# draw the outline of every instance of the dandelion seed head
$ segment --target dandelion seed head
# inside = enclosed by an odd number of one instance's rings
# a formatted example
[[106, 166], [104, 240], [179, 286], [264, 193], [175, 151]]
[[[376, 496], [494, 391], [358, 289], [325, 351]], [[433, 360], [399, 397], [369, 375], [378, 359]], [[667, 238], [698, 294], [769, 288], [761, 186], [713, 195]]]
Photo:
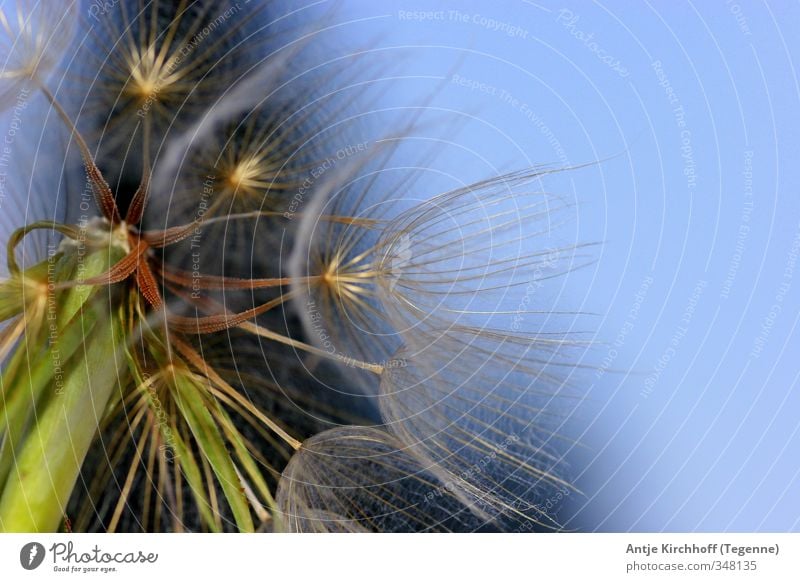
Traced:
[[124, 56], [127, 65], [130, 71], [130, 82], [125, 86], [124, 91], [138, 98], [141, 104], [151, 99], [167, 102], [180, 90], [176, 85], [179, 75], [174, 75], [172, 70], [176, 67], [175, 57], [164, 59], [160, 56], [159, 46], [154, 43], [150, 43], [143, 47], [131, 46], [131, 53]]
[[381, 378], [380, 401], [381, 415], [390, 433], [433, 468], [442, 479], [453, 484], [453, 490], [470, 504], [476, 503], [486, 518], [508, 527], [530, 520], [555, 528], [557, 524], [552, 516], [542, 514], [535, 501], [547, 497], [556, 489], [572, 487], [564, 480], [564, 463], [558, 452], [561, 448], [562, 411], [570, 396], [564, 377], [553, 369], [557, 367], [552, 355], [538, 350], [535, 341], [509, 346], [506, 341], [466, 334], [457, 340], [452, 337], [420, 350], [402, 349], [395, 357], [405, 365], [387, 368]]
[[[81, 227], [42, 222], [65, 236], [54, 260], [63, 268], [52, 290], [28, 260], [0, 285], [0, 314], [9, 321], [0, 338], [1, 360], [24, 334], [39, 335], [52, 298], [69, 297], [68, 322], [84, 304], [110, 305], [109, 321], [121, 328], [119, 385], [97, 406], [99, 435], [69, 507], [79, 509], [76, 528], [229, 531], [472, 531], [505, 529], [522, 521], [556, 525], [534, 502], [551, 487], [566, 487], [559, 450], [559, 402], [567, 398], [570, 334], [553, 332], [548, 307], [516, 309], [530, 319], [521, 331], [502, 325], [522, 285], [555, 280], [575, 264], [579, 246], [551, 235], [558, 227], [560, 201], [532, 187], [541, 174], [535, 170], [498, 177], [438, 194], [413, 195], [420, 174], [403, 166], [384, 172], [393, 152], [371, 147], [349, 112], [351, 93], [362, 90], [343, 62], [304, 74], [305, 41], [268, 54], [264, 2], [244, 6], [206, 1], [174, 4], [125, 0], [98, 20], [72, 72], [72, 106], [82, 107], [80, 125], [93, 133], [89, 149], [56, 95], [43, 91], [80, 148], [100, 218], [81, 220]], [[79, 254], [90, 248], [100, 274], [87, 280], [72, 271]], [[139, 171], [127, 214], [122, 202], [128, 154]], [[24, 234], [14, 252], [26, 259], [27, 230]], [[98, 259], [120, 256], [107, 266]]]
[[[65, 80], [65, 93], [68, 97], [67, 108], [72, 111], [89, 142], [96, 146], [98, 164], [113, 184], [119, 182], [130, 189], [138, 181], [143, 162], [154, 157], [169, 135], [178, 135], [198, 119], [223, 93], [255, 67], [278, 33], [271, 24], [275, 18], [274, 7], [263, 2], [238, 3], [197, 0], [190, 2], [134, 2], [123, 0], [93, 16], [86, 24], [86, 36], [74, 47], [75, 55]], [[132, 150], [138, 152], [146, 147], [146, 155], [131, 155]]]
[[257, 158], [249, 158], [238, 162], [228, 174], [228, 184], [234, 188], [234, 192], [238, 193], [239, 191], [248, 192], [247, 189], [258, 185], [257, 179], [260, 174]]
[[345, 426], [326, 431], [309, 439], [292, 459], [281, 477], [276, 498], [287, 530], [301, 532], [358, 531], [468, 531], [480, 528], [481, 522], [450, 492], [449, 488], [434, 475], [409, 451], [384, 430], [365, 427]]
[[17, 100], [19, 93], [31, 83], [35, 86], [45, 81], [47, 77], [60, 62], [74, 34], [77, 18], [77, 0], [12, 0], [3, 3], [0, 7], [0, 81], [0, 110], [9, 107]]

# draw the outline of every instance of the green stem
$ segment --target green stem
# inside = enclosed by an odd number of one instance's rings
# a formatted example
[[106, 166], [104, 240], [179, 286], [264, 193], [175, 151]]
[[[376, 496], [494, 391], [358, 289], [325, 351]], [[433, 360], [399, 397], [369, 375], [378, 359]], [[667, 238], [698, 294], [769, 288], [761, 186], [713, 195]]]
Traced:
[[[31, 417], [34, 409], [46, 393], [46, 388], [52, 385], [59, 392], [63, 379], [63, 368], [83, 344], [83, 339], [92, 332], [96, 318], [93, 310], [85, 310], [66, 327], [60, 337], [58, 346], [51, 346], [47, 354], [37, 352], [36, 357], [31, 358], [25, 345], [19, 347], [2, 376], [2, 386], [15, 386], [0, 402], [0, 434], [4, 434], [0, 448], [0, 493], [13, 464], [15, 452], [24, 437], [24, 429]], [[20, 382], [15, 379], [22, 375], [28, 382]]]
[[[6, 453], [12, 455], [12, 462], [0, 481], [0, 531], [31, 532], [56, 531], [64, 515], [66, 506], [84, 460], [97, 431], [113, 389], [120, 384], [123, 359], [118, 350], [122, 338], [120, 316], [115, 307], [116, 290], [110, 287], [96, 288], [80, 285], [61, 293], [54, 305], [57, 312], [43, 315], [50, 338], [43, 338], [43, 349], [28, 353], [24, 342], [17, 346], [12, 362], [22, 356], [22, 364], [4, 378], [4, 405], [0, 411], [6, 422], [0, 423], [0, 434], [5, 433]], [[103, 272], [124, 254], [123, 249], [112, 245], [82, 255], [70, 253], [59, 258], [52, 273], [57, 280], [78, 276], [84, 278]]]
[[83, 354], [78, 354], [65, 380], [62, 394], [53, 396], [39, 417], [35, 426], [25, 440], [0, 498], [0, 532], [44, 532], [55, 531], [64, 516], [66, 505], [78, 476], [82, 463], [97, 432], [97, 428], [113, 390], [118, 383], [123, 361], [118, 352], [120, 337], [120, 325], [115, 314], [106, 321], [99, 322], [87, 343]]

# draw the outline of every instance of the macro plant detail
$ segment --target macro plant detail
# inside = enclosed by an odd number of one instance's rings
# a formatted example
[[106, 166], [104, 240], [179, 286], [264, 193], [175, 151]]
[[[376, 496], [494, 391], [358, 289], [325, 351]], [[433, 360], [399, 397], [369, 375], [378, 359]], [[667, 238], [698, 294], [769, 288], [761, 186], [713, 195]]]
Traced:
[[[576, 313], [553, 309], [543, 288], [592, 258], [569, 234], [571, 203], [541, 190], [550, 168], [509, 173], [439, 194], [417, 194], [424, 170], [391, 165], [423, 125], [415, 117], [391, 120], [396, 131], [378, 130], [378, 139], [360, 139], [374, 130], [355, 96], [365, 91], [356, 71], [368, 62], [359, 58], [331, 58], [314, 65], [326, 24], [310, 30], [266, 3], [122, 1], [100, 14], [80, 2], [21, 0], [2, 4], [0, 107], [37, 112], [43, 139], [29, 128], [15, 139], [32, 141], [34, 153], [16, 145], [17, 179], [5, 187], [17, 206], [0, 217], [8, 263], [0, 284], [0, 531], [493, 531], [526, 528], [559, 529], [558, 520], [541, 505], [554, 491], [572, 489], [562, 461], [561, 421], [579, 392], [571, 375], [573, 353], [585, 346], [572, 321]], [[54, 154], [61, 164], [41, 164], [39, 154]]]

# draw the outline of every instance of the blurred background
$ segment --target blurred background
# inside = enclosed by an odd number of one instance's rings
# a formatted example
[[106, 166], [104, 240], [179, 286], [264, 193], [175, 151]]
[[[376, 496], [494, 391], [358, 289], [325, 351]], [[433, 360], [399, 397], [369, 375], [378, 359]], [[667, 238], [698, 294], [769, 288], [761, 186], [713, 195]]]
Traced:
[[[603, 243], [594, 249], [594, 263], [563, 278], [557, 294], [538, 298], [537, 309], [564, 308], [596, 314], [580, 321], [583, 329], [589, 326], [594, 347], [579, 358], [582, 403], [570, 410], [561, 429], [577, 443], [568, 450], [571, 478], [583, 495], [569, 494], [557, 515], [567, 528], [582, 531], [800, 531], [800, 336], [797, 329], [800, 312], [800, 148], [800, 84], [795, 64], [800, 55], [800, 4], [727, 0], [712, 2], [447, 2], [442, 1], [341, 2], [330, 24], [340, 44], [378, 57], [373, 79], [392, 79], [373, 106], [390, 110], [416, 104], [426, 108], [426, 121], [443, 140], [430, 175], [414, 188], [450, 187], [512, 170], [544, 164], [553, 168], [583, 166], [543, 178], [542, 187], [576, 203], [575, 241]], [[330, 15], [330, 4], [306, 6], [306, 10]]]

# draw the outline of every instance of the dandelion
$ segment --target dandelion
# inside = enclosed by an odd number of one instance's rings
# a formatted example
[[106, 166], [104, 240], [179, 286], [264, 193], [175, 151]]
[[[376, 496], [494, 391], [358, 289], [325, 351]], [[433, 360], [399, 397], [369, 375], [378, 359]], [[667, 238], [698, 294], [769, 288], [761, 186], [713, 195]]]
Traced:
[[[154, 272], [161, 272], [155, 250], [179, 242], [194, 232], [201, 220], [166, 230], [140, 229], [150, 189], [146, 173], [124, 214], [73, 121], [53, 93], [44, 86], [40, 88], [78, 143], [100, 217], [75, 226], [46, 221], [15, 230], [9, 237], [9, 279], [2, 285], [5, 318], [23, 317], [12, 324], [3, 340], [3, 353], [13, 352], [3, 370], [3, 445], [4, 461], [0, 505], [2, 528], [9, 531], [54, 530], [61, 520], [82, 463], [99, 428], [106, 437], [107, 466], [98, 470], [89, 488], [96, 491], [109, 477], [108, 471], [133, 451], [133, 458], [105, 527], [113, 532], [119, 523], [142, 464], [146, 466], [153, 490], [143, 507], [144, 528], [160, 529], [165, 519], [182, 529], [185, 482], [205, 529], [220, 530], [227, 515], [241, 531], [253, 531], [257, 525], [272, 521], [272, 497], [264, 477], [266, 460], [258, 467], [259, 449], [232, 423], [231, 414], [256, 426], [291, 449], [299, 443], [212, 369], [181, 333], [211, 333], [233, 327], [282, 303], [273, 300], [235, 316], [216, 306], [206, 305], [211, 314], [191, 318], [169, 313]], [[17, 262], [17, 248], [31, 232], [45, 229], [61, 233], [65, 238], [49, 263], [22, 269]], [[57, 350], [64, 369], [57, 393], [51, 393], [55, 358], [42, 356]], [[50, 304], [56, 314], [43, 337], [44, 307]], [[23, 347], [18, 343], [21, 333], [31, 338]], [[28, 421], [35, 407], [38, 415], [32, 427]], [[86, 344], [82, 354], [75, 347], [81, 339]], [[173, 281], [179, 294], [182, 284]]]
[[[565, 233], [570, 205], [533, 187], [547, 176], [542, 170], [509, 174], [418, 200], [408, 194], [421, 177], [412, 171], [385, 171], [397, 139], [364, 140], [353, 94], [365, 92], [346, 60], [332, 59], [301, 73], [309, 40], [271, 51], [266, 48], [288, 29], [272, 26], [263, 7], [208, 2], [167, 4], [124, 1], [82, 36], [94, 57], [64, 70], [84, 94], [50, 90], [46, 73], [59, 65], [45, 42], [28, 42], [26, 79], [33, 79], [46, 124], [61, 124], [45, 148], [62, 161], [63, 172], [32, 162], [28, 187], [15, 190], [15, 199], [36, 199], [35, 180], [49, 178], [72, 193], [54, 205], [4, 215], [1, 232], [7, 242], [7, 273], [0, 281], [0, 389], [0, 530], [55, 531], [68, 515], [75, 531], [495, 531], [532, 523], [557, 529], [556, 519], [537, 503], [554, 487], [566, 488], [559, 433], [563, 410], [574, 395], [566, 376], [582, 336], [571, 327], [573, 313], [534, 308], [548, 283], [585, 263], [584, 248]], [[37, 38], [54, 27], [34, 5], [20, 5], [18, 36]], [[87, 172], [81, 202], [96, 215], [71, 222], [75, 165]], [[136, 186], [127, 190], [126, 155], [136, 168]], [[85, 102], [89, 113], [77, 121], [73, 105]], [[409, 136], [416, 120], [399, 125], [398, 135]], [[69, 143], [77, 144], [80, 164], [69, 157]], [[3, 89], [20, 90], [16, 76]], [[99, 82], [81, 85], [88, 73]]]
[[14, 0], [4, 3], [0, 10], [0, 63], [3, 69], [0, 75], [0, 109], [6, 109], [16, 101], [21, 93], [41, 84], [53, 70], [63, 55], [72, 38], [77, 18], [77, 1], [58, 2], [51, 0]]
[[306, 532], [354, 531], [472, 531], [480, 528], [482, 523], [439, 479], [424, 467], [416, 457], [402, 448], [402, 444], [384, 431], [373, 428], [349, 426], [326, 431], [308, 440], [290, 462], [281, 481], [276, 500], [282, 508], [289, 530]]
[[[584, 344], [576, 329], [553, 331], [553, 327], [577, 314], [532, 310], [527, 305], [504, 311], [516, 287], [543, 294], [547, 283], [587, 262], [582, 245], [568, 242], [563, 233], [568, 205], [555, 197], [525, 189], [544, 175], [542, 171], [506, 175], [435, 196], [403, 210], [387, 195], [366, 192], [361, 184], [349, 184], [321, 206], [339, 215], [360, 204], [370, 209], [350, 225], [332, 224], [307, 216], [308, 243], [293, 256], [294, 277], [298, 280], [298, 307], [310, 302], [320, 306], [321, 318], [316, 312], [305, 320], [311, 336], [316, 320], [329, 321], [336, 332], [336, 353], [383, 362], [368, 390], [377, 400], [382, 422], [399, 446], [447, 487], [450, 495], [487, 523], [512, 530], [527, 520], [555, 529], [558, 523], [535, 504], [556, 488], [569, 488], [558, 452], [564, 444], [558, 433], [566, 406], [578, 393], [566, 380], [564, 371], [573, 367], [569, 356]], [[315, 519], [313, 510], [302, 514], [302, 507], [286, 506], [300, 529]], [[501, 325], [513, 315], [538, 322], [522, 331]], [[320, 464], [314, 470], [325, 471], [326, 459], [307, 459], [306, 465]]]
[[[280, 274], [274, 263], [253, 260], [257, 243], [281, 244], [276, 232], [286, 231], [286, 216], [296, 192], [311, 194], [315, 174], [335, 153], [333, 133], [346, 130], [347, 124], [336, 119], [346, 108], [343, 95], [353, 91], [346, 76], [339, 79], [335, 89], [325, 92], [314, 91], [311, 84], [320, 81], [319, 74], [293, 75], [290, 67], [304, 48], [300, 45], [277, 54], [243, 82], [238, 84], [167, 148], [153, 175], [153, 188], [171, 194], [153, 201], [148, 218], [165, 228], [202, 217], [206, 223], [191, 241], [196, 244], [201, 237], [206, 245], [219, 244], [225, 248], [224, 265], [205, 264], [204, 268], [221, 274], [227, 270], [276, 277]], [[187, 256], [172, 252], [167, 258], [187, 265]], [[343, 65], [333, 64], [327, 77], [339, 71]], [[296, 102], [297, 93], [307, 95], [307, 103]]]
[[[576, 315], [552, 310], [535, 311], [526, 304], [520, 308], [517, 290], [545, 295], [548, 281], [556, 283], [565, 272], [579, 268], [592, 260], [583, 250], [590, 246], [569, 241], [565, 226], [569, 224], [569, 204], [556, 197], [530, 190], [530, 184], [546, 175], [542, 170], [502, 176], [434, 196], [403, 210], [408, 203], [394, 194], [415, 180], [414, 175], [383, 191], [384, 184], [363, 180], [350, 184], [321, 206], [321, 213], [352, 217], [350, 224], [325, 222], [309, 212], [304, 219], [302, 240], [294, 249], [290, 267], [297, 286], [298, 312], [307, 303], [319, 305], [336, 336], [337, 351], [357, 357], [389, 361], [401, 345], [423, 348], [442, 338], [458, 338], [465, 332], [503, 339], [526, 335], [515, 331], [511, 317], [523, 314], [543, 328], [554, 327]], [[307, 315], [304, 321], [310, 336], [314, 323]], [[526, 340], [535, 343], [538, 336], [529, 333]]]
[[257, 66], [281, 33], [281, 17], [263, 2], [238, 3], [216, 2], [210, 0], [169, 2], [156, 1], [149, 2], [119, 2], [101, 14], [90, 14], [84, 35], [76, 40], [64, 90], [67, 98], [66, 107], [80, 115], [80, 125], [89, 142], [97, 145], [97, 161], [112, 183], [138, 184], [142, 166], [147, 164], [169, 134], [181, 132], [232, 84]]

